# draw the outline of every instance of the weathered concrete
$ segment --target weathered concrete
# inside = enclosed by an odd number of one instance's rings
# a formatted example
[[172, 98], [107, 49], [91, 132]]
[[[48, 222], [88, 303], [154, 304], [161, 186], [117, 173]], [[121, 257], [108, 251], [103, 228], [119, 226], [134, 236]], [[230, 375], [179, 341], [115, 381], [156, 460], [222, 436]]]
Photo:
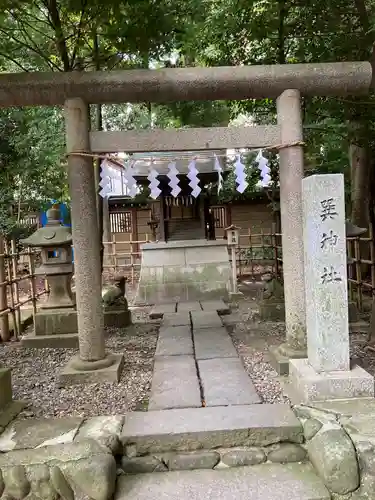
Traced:
[[84, 383], [90, 381], [118, 381], [123, 364], [122, 356], [106, 354], [104, 332], [104, 315], [101, 291], [100, 251], [97, 242], [99, 242], [96, 205], [97, 199], [94, 183], [94, 174], [91, 158], [73, 154], [82, 152], [86, 153], [90, 150], [89, 137], [90, 121], [88, 104], [80, 98], [74, 98], [66, 101], [64, 105], [68, 159], [68, 177], [71, 202], [72, 224], [72, 230], [75, 258], [75, 282], [78, 317], [79, 351], [79, 358], [73, 358], [61, 374], [59, 383]]
[[193, 356], [194, 352], [193, 347], [192, 334], [189, 326], [180, 326], [176, 327], [160, 327], [159, 336], [156, 349], [155, 356], [170, 356], [189, 355]]
[[143, 412], [134, 412], [127, 415], [122, 432], [121, 441], [125, 449], [130, 445], [134, 446], [134, 455], [142, 455], [148, 453], [159, 453], [165, 451], [190, 451], [204, 448], [209, 449], [221, 447], [227, 448], [241, 446], [265, 446], [283, 441], [299, 443], [303, 441], [303, 431], [302, 426], [288, 405], [276, 404], [202, 408]]
[[[212, 359], [219, 358], [232, 358], [237, 356], [237, 352], [230, 337], [229, 336], [225, 328], [222, 326], [218, 328], [193, 329], [193, 333], [195, 353], [196, 360]], [[221, 376], [225, 376], [223, 372]]]
[[165, 313], [172, 313], [176, 312], [177, 308], [177, 306], [176, 302], [172, 302], [174, 303], [170, 303], [155, 305], [151, 311], [150, 315], [150, 319], [157, 319], [162, 318]]
[[11, 370], [8, 368], [4, 368], [0, 367], [0, 410], [12, 401], [12, 396], [11, 375]]
[[193, 330], [196, 330], [206, 328], [218, 328], [222, 327], [222, 322], [220, 316], [214, 311], [194, 311], [190, 313], [192, 322]]
[[35, 349], [44, 348], [78, 348], [79, 344], [78, 333], [73, 334], [51, 335], [39, 335], [29, 334], [22, 337], [21, 342], [22, 346], [26, 348], [37, 348]]
[[259, 313], [261, 321], [266, 321], [285, 322], [285, 302], [281, 302], [262, 300], [259, 304]]
[[353, 367], [350, 371], [340, 371], [317, 373], [309, 363], [307, 359], [292, 359], [289, 364], [289, 374], [291, 386], [296, 392], [300, 398], [300, 402], [306, 403], [311, 402], [335, 399], [360, 398], [374, 396], [374, 378], [362, 368], [358, 366]]
[[204, 312], [205, 311], [215, 311], [220, 315], [226, 315], [231, 313], [231, 311], [228, 305], [222, 300], [208, 300], [204, 301], [200, 301], [201, 306]]
[[307, 454], [305, 449], [301, 445], [293, 443], [277, 443], [279, 444], [272, 445], [266, 450], [267, 456], [267, 460], [274, 463], [285, 463], [302, 462], [306, 460]]
[[187, 326], [191, 327], [191, 321], [189, 312], [179, 312], [181, 313], [175, 312], [177, 313], [165, 313], [163, 316], [162, 326], [167, 327]]
[[119, 438], [121, 433], [125, 417], [122, 415], [112, 415], [108, 416], [100, 416], [87, 419], [79, 428], [73, 442], [80, 442], [84, 440], [91, 439], [104, 446], [110, 449], [114, 455], [119, 453], [121, 447]]
[[0, 366], [0, 434], [11, 421], [23, 410], [27, 403], [20, 401], [13, 401], [12, 396], [11, 374], [11, 370]]
[[110, 328], [123, 328], [128, 326], [132, 324], [131, 311], [123, 308], [117, 308], [104, 308], [104, 326]]
[[3, 434], [0, 435], [0, 452], [5, 452], [15, 450], [27, 449], [53, 445], [72, 443], [84, 419], [77, 417], [65, 417], [67, 418], [45, 419], [36, 419], [18, 420], [9, 425]]
[[110, 451], [92, 440], [86, 440], [78, 443], [60, 444], [27, 450], [23, 449], [0, 454], [0, 484], [4, 489], [3, 494], [4, 498], [10, 498], [20, 500], [26, 497], [52, 499], [57, 498], [72, 499], [83, 496], [96, 500], [108, 500], [114, 493], [116, 478], [116, 462]]
[[221, 299], [227, 297], [231, 272], [226, 242], [221, 240], [208, 241], [203, 239], [185, 240], [165, 242], [149, 243], [141, 245], [142, 257], [139, 285], [136, 299], [136, 303], [150, 303], [198, 301], [208, 299]]
[[198, 360], [198, 367], [203, 390], [203, 395], [206, 406], [250, 405], [261, 402], [254, 385], [245, 371], [241, 361], [238, 357], [233, 358]]
[[[285, 302], [286, 342], [280, 348], [282, 354], [288, 357], [295, 358], [305, 357], [307, 353], [306, 348], [306, 321], [304, 267], [303, 232], [302, 213], [302, 180], [304, 173], [303, 146], [297, 144], [292, 147], [288, 147], [280, 150], [280, 204], [282, 231], [283, 273]], [[303, 136], [301, 106], [301, 91], [295, 90], [286, 90], [277, 98], [277, 106], [278, 122], [281, 127], [281, 143], [286, 144], [302, 142]]]
[[202, 310], [200, 302], [196, 301], [194, 302], [178, 302], [177, 305], [177, 312], [181, 312], [186, 311], [190, 312], [191, 311], [200, 311]]
[[195, 363], [193, 356], [160, 356], [155, 359], [153, 377], [149, 405], [148, 407], [149, 411], [170, 409], [177, 408], [202, 407], [199, 383]]
[[189, 470], [202, 469], [212, 469], [218, 464], [220, 460], [220, 456], [218, 452], [212, 451], [204, 450], [200, 451], [184, 453], [174, 453], [169, 456], [168, 455], [163, 457], [166, 464], [167, 464], [169, 471]]
[[77, 311], [74, 309], [58, 309], [54, 310], [48, 309], [50, 310], [41, 310], [37, 312], [35, 319], [34, 331], [36, 336], [45, 335], [73, 334], [78, 332], [78, 328]]
[[74, 356], [63, 369], [59, 374], [57, 383], [59, 387], [62, 387], [84, 383], [95, 383], [112, 382], [114, 383], [119, 382], [124, 364], [124, 358], [122, 354], [110, 354], [104, 359], [108, 361], [108, 364], [96, 369], [86, 369], [81, 366], [81, 361], [78, 356]]
[[309, 464], [290, 464], [286, 465], [272, 464], [266, 464], [249, 467], [230, 468], [222, 471], [203, 470], [171, 472], [164, 474], [147, 474], [119, 477], [115, 500], [149, 500], [150, 496], [167, 500], [199, 500], [203, 499], [212, 500], [220, 499], [231, 500], [286, 500], [330, 500], [330, 494]]
[[[1, 99], [0, 106], [5, 107], [17, 106], [62, 105], [67, 98], [80, 97], [91, 104], [108, 104], [130, 102], [168, 102], [186, 100], [240, 100], [270, 98], [276, 98], [289, 87], [299, 89], [305, 96], [349, 96], [359, 94], [368, 95], [372, 82], [372, 66], [368, 61], [362, 62], [351, 62], [267, 65], [256, 65], [231, 67], [162, 69], [164, 71], [146, 70], [122, 70], [107, 72], [100, 71], [77, 74], [75, 72], [58, 75], [51, 73], [24, 73], [2, 74], [0, 80]], [[250, 141], [242, 146], [248, 147]]]

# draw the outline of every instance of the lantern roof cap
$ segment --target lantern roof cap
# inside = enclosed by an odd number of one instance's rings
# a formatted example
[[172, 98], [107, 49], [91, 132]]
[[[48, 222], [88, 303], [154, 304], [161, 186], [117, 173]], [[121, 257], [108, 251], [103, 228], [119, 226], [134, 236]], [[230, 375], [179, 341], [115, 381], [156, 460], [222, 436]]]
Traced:
[[45, 226], [36, 230], [33, 234], [20, 241], [23, 245], [31, 247], [55, 247], [71, 245], [72, 241], [72, 235], [70, 229], [60, 223], [60, 211], [57, 205], [53, 205], [47, 212], [47, 222]]

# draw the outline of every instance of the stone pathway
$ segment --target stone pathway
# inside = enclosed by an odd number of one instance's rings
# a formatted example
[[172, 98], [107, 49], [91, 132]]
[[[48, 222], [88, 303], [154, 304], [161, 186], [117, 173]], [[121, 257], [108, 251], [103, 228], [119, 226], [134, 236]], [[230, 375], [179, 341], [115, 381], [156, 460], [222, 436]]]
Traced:
[[156, 352], [150, 400], [148, 409], [151, 411], [184, 408], [242, 405], [248, 405], [261, 402], [254, 386], [246, 372], [229, 335], [224, 327], [219, 313], [228, 313], [228, 307], [221, 301], [209, 301], [159, 305], [151, 313], [152, 317], [163, 315]]

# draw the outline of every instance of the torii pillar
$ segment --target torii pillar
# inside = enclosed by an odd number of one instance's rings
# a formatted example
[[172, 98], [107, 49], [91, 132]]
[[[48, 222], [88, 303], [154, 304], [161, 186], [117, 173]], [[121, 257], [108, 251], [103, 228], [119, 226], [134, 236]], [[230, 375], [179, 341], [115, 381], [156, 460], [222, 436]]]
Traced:
[[302, 207], [302, 180], [304, 175], [303, 134], [300, 91], [296, 90], [285, 90], [277, 100], [277, 112], [280, 129], [282, 147], [279, 152], [280, 162], [280, 203], [282, 236], [283, 275], [284, 285], [285, 307], [286, 341], [279, 347], [272, 350], [274, 365], [279, 374], [286, 376], [289, 372], [289, 359], [307, 357], [306, 322], [303, 234]]
[[89, 137], [90, 127], [89, 106], [80, 98], [66, 100], [64, 108], [65, 114], [67, 153], [68, 151], [68, 177], [71, 201], [71, 211], [78, 324], [79, 354], [71, 359], [59, 376], [59, 386], [81, 383], [118, 382], [124, 362], [122, 355], [106, 353], [105, 348], [104, 325], [104, 313], [101, 292], [101, 274], [96, 195], [93, 160], [90, 156], [79, 155], [74, 153], [90, 153], [90, 141]]

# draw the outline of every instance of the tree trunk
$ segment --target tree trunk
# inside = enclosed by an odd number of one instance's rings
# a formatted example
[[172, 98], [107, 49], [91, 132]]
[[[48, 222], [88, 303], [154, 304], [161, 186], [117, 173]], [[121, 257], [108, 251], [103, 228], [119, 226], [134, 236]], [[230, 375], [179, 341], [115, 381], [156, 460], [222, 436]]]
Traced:
[[369, 152], [366, 147], [363, 147], [353, 143], [349, 147], [349, 153], [351, 172], [351, 217], [352, 223], [360, 227], [364, 227], [368, 228], [369, 224], [369, 182], [370, 178], [369, 157]]

